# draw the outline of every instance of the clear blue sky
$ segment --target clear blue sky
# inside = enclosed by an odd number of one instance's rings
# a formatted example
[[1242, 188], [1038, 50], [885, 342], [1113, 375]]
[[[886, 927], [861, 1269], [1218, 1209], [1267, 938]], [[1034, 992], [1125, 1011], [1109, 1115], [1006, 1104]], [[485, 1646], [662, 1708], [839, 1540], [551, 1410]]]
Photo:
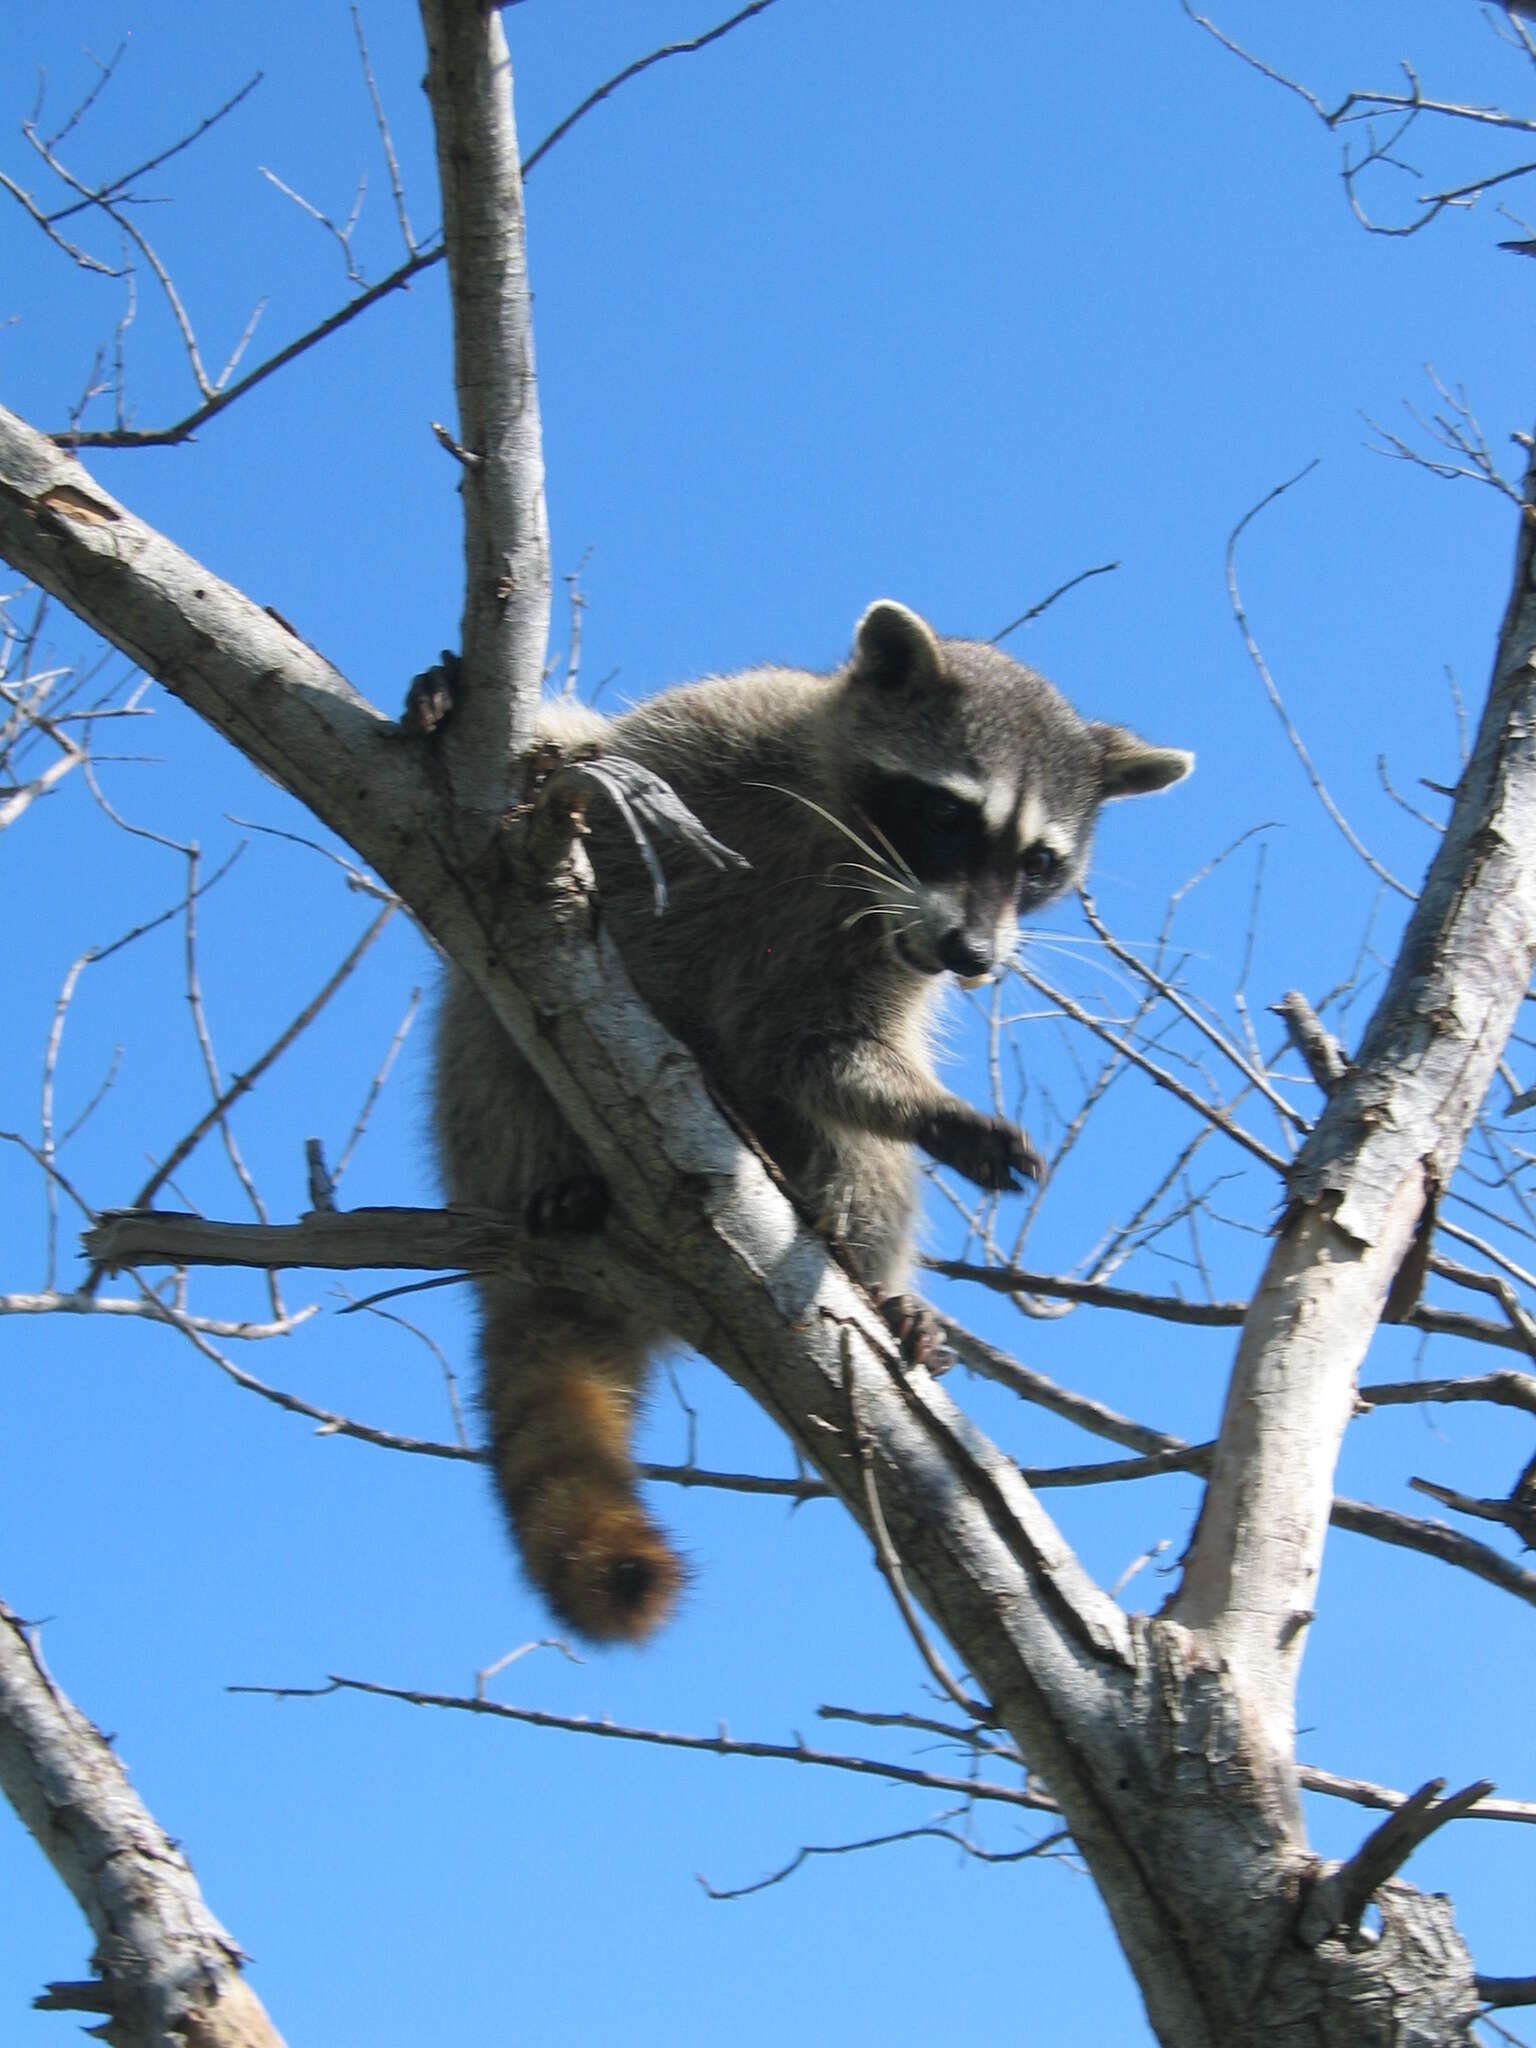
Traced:
[[[1262, 844], [1267, 848], [1245, 996], [1269, 1048], [1267, 1006], [1293, 984], [1320, 998], [1355, 963], [1377, 890], [1323, 818], [1244, 657], [1222, 585], [1226, 535], [1260, 496], [1317, 456], [1321, 466], [1249, 531], [1239, 563], [1254, 628], [1324, 775], [1377, 856], [1416, 883], [1431, 841], [1383, 792], [1458, 773], [1448, 668], [1479, 703], [1508, 586], [1512, 507], [1367, 451], [1367, 425], [1437, 404], [1423, 366], [1464, 391], [1500, 457], [1532, 422], [1531, 264], [1495, 246], [1518, 231], [1485, 204], [1406, 242], [1366, 237], [1348, 215], [1335, 140], [1291, 97], [1232, 62], [1168, 0], [1104, 9], [785, 0], [717, 48], [658, 68], [587, 118], [529, 180], [529, 234], [556, 572], [585, 568], [584, 678], [611, 701], [759, 659], [832, 666], [872, 597], [899, 596], [948, 632], [987, 636], [1081, 569], [1118, 560], [1011, 643], [1090, 711], [1199, 752], [1192, 784], [1105, 821], [1094, 888], [1118, 931], [1154, 939], [1171, 890], [1263, 822], [1180, 913], [1188, 981], [1230, 1018]], [[693, 1880], [746, 1884], [795, 1854], [932, 1820], [939, 1797], [784, 1765], [708, 1760], [346, 1699], [281, 1705], [227, 1694], [229, 1683], [315, 1684], [329, 1671], [447, 1692], [548, 1625], [517, 1579], [479, 1473], [328, 1438], [234, 1389], [184, 1343], [133, 1323], [1, 1320], [6, 1482], [0, 1493], [0, 1593], [36, 1618], [58, 1679], [106, 1730], [256, 1965], [253, 1982], [290, 2041], [606, 2043], [1147, 2039], [1140, 2003], [1088, 1879], [1061, 1861], [988, 1869], [933, 1841], [820, 1861], [750, 1902], [711, 1904]], [[46, 131], [131, 29], [117, 79], [62, 148], [85, 176], [121, 170], [178, 138], [259, 68], [264, 82], [197, 150], [141, 180], [143, 219], [217, 363], [264, 298], [258, 356], [347, 297], [340, 256], [258, 166], [340, 219], [367, 171], [357, 258], [371, 281], [399, 260], [387, 180], [343, 5], [58, 4], [9, 30], [0, 170], [45, 189], [21, 130], [44, 67]], [[297, 629], [381, 705], [456, 636], [461, 574], [456, 480], [428, 425], [455, 417], [441, 269], [269, 383], [183, 449], [92, 458], [107, 487]], [[667, 1489], [658, 1504], [697, 1566], [683, 1618], [646, 1653], [528, 1660], [498, 1680], [499, 1698], [650, 1726], [836, 1744], [817, 1705], [933, 1709], [863, 1540], [835, 1513]], [[1511, 1796], [1536, 1796], [1529, 1610], [1423, 1559], [1335, 1537], [1302, 1689], [1306, 1760], [1400, 1786], [1489, 1775]], [[177, 899], [183, 863], [108, 826], [77, 777], [0, 843], [6, 1041], [0, 1126], [36, 1135], [39, 1062], [68, 964]], [[175, 925], [85, 974], [58, 1062], [61, 1124], [87, 1104], [121, 1045], [117, 1083], [63, 1161], [92, 1203], [121, 1203], [205, 1103]], [[201, 910], [202, 986], [226, 1074], [248, 1066], [323, 978], [369, 914], [314, 852], [258, 836]], [[1229, 2], [1221, 22], [1330, 101], [1415, 65], [1429, 92], [1529, 109], [1533, 75], [1466, 0]], [[338, 1150], [429, 955], [402, 920], [236, 1126], [275, 1217], [304, 1207], [303, 1139]], [[960, 1310], [1037, 1369], [1165, 1428], [1203, 1437], [1217, 1418], [1231, 1341], [1085, 1313], [1032, 1325], [971, 1299]], [[0, 193], [0, 394], [40, 426], [60, 425], [122, 309], [119, 288], [70, 270]], [[155, 719], [103, 742], [102, 787], [123, 813], [220, 860], [256, 824], [305, 830], [290, 802], [158, 696]], [[244, 1367], [311, 1400], [407, 1433], [448, 1434], [440, 1370], [419, 1338], [370, 1318], [341, 1319], [326, 1275], [285, 1283], [321, 1315], [283, 1343], [229, 1347]], [[506, 13], [525, 148], [630, 58], [718, 18], [693, 0], [525, 4]], [[1532, 1450], [1523, 1419], [1461, 1407], [1375, 1417], [1348, 1441], [1340, 1490], [1422, 1514], [1408, 1474], [1499, 1494]], [[1117, 1088], [1048, 1205], [1028, 1256], [1066, 1270], [1142, 1200], [1188, 1127], [1143, 1093]], [[83, 1923], [18, 1827], [0, 1825], [0, 2041], [64, 2040], [73, 2023], [26, 2009], [43, 1979], [83, 1974]], [[1409, 1875], [1452, 1894], [1482, 1969], [1529, 1970], [1530, 1852], [1519, 1831], [1480, 1826], [1435, 1839]], [[1197, 1492], [1178, 1481], [1048, 1497], [1089, 1567], [1108, 1580], [1159, 1541], [1181, 1548]], [[430, 1201], [420, 1022], [343, 1189], [350, 1203]], [[364, 14], [418, 234], [437, 224], [419, 26], [402, 6]], [[1275, 1190], [1263, 1171], [1211, 1144], [1190, 1174], [1240, 1227], [1201, 1238], [1219, 1295], [1252, 1283]], [[787, 1447], [712, 1368], [681, 1367], [704, 1464], [789, 1471]], [[175, 332], [144, 274], [127, 353], [138, 424], [178, 417], [192, 402]], [[4, 1292], [43, 1284], [46, 1223], [36, 1170], [0, 1147]], [[1489, 138], [1417, 134], [1373, 193], [1386, 210], [1500, 160]], [[1090, 1459], [1104, 1448], [981, 1385], [956, 1393], [1025, 1463]], [[1056, 1136], [1086, 1050], [1045, 1023], [1021, 1032], [1031, 1128]], [[242, 1199], [214, 1142], [177, 1179], [183, 1200], [236, 1216]], [[467, 1303], [403, 1304], [468, 1375]], [[192, 1295], [205, 1314], [265, 1313], [250, 1279], [204, 1277]], [[1198, 1292], [1187, 1234], [1129, 1276]], [[1126, 1000], [1092, 963], [1041, 952], [1083, 1000]], [[645, 1447], [680, 1459], [686, 1424], [662, 1385]], [[1369, 1823], [1314, 1801], [1317, 1846], [1341, 1854]], [[1004, 1850], [1044, 1829], [992, 1807], [974, 1834]], [[1399, 1333], [1381, 1342], [1371, 1372], [1407, 1375], [1417, 1347]], [[954, 1757], [897, 1736], [869, 1749], [954, 1770]], [[1473, 1371], [1479, 1355], [1438, 1342], [1425, 1372]], [[1372, 943], [1389, 959], [1401, 913], [1386, 901]], [[1155, 1606], [1168, 1584], [1151, 1569], [1126, 1597]], [[61, 658], [86, 643], [56, 618]]]

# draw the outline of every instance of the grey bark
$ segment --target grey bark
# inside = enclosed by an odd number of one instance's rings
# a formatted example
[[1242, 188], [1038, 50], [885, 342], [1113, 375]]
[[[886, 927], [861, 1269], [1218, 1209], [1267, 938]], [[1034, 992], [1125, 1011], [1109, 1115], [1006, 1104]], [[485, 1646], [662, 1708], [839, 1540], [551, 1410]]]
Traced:
[[[1245, 1325], [1204, 1510], [1172, 1615], [1207, 1635], [1237, 1666], [1274, 1725], [1276, 1741], [1289, 1745], [1295, 1686], [1320, 1564], [1333, 1464], [1353, 1404], [1356, 1374], [1393, 1284], [1411, 1255], [1425, 1255], [1439, 1189], [1448, 1183], [1529, 983], [1536, 950], [1536, 602], [1530, 517], [1522, 519], [1513, 588], [1477, 741], [1388, 983], [1355, 1060], [1338, 1084], [1288, 1176], [1288, 1212]], [[1536, 491], [1535, 467], [1525, 481], [1527, 499]]]
[[51, 1986], [38, 2005], [106, 2016], [101, 2036], [120, 2048], [282, 2048], [282, 2041], [240, 1973], [241, 1951], [205, 1905], [187, 1861], [134, 1794], [123, 1767], [100, 1734], [49, 1678], [19, 1618], [0, 1601], [0, 1787], [84, 1912], [96, 1939], [93, 1983]]
[[428, 44], [427, 88], [435, 126], [447, 256], [454, 308], [454, 350], [466, 563], [459, 702], [441, 747], [454, 795], [457, 829], [466, 848], [486, 845], [507, 802], [512, 766], [530, 745], [548, 629], [551, 584], [540, 420], [510, 64], [498, 11], [451, 0], [423, 0], [421, 11]]

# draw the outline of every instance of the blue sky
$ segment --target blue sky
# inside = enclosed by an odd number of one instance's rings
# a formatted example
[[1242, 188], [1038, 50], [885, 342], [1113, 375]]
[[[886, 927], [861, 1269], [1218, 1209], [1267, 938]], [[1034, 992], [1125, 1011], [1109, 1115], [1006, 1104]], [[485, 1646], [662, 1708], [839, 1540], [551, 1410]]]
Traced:
[[[528, 222], [556, 573], [583, 570], [583, 681], [609, 702], [763, 659], [830, 667], [871, 598], [898, 596], [948, 632], [986, 637], [1083, 568], [1118, 561], [1009, 643], [1088, 710], [1199, 753], [1191, 784], [1105, 819], [1093, 887], [1115, 930], [1151, 943], [1173, 890], [1262, 824], [1181, 906], [1176, 938], [1189, 985], [1230, 1019], [1239, 979], [1266, 1049], [1279, 1040], [1265, 1007], [1294, 985], [1318, 999], [1356, 963], [1378, 890], [1323, 817], [1242, 652], [1222, 582], [1227, 534], [1257, 499], [1316, 457], [1320, 466], [1248, 530], [1238, 560], [1249, 617], [1322, 774], [1377, 857], [1416, 884], [1432, 841], [1383, 791], [1457, 776], [1450, 670], [1476, 710], [1507, 591], [1514, 513], [1494, 492], [1382, 458], [1366, 425], [1438, 406], [1424, 365], [1465, 395], [1512, 473], [1532, 410], [1525, 347], [1536, 268], [1495, 246], [1518, 231], [1485, 203], [1404, 242], [1363, 235], [1341, 195], [1338, 145], [1298, 100], [1233, 63], [1168, 0], [1105, 10], [785, 0], [716, 48], [657, 68], [583, 121], [529, 179]], [[478, 1473], [331, 1439], [235, 1390], [186, 1345], [135, 1323], [4, 1319], [7, 1484], [0, 1496], [5, 1598], [38, 1618], [56, 1676], [105, 1729], [257, 1966], [253, 1982], [290, 2040], [690, 2041], [728, 2028], [735, 2041], [1147, 2038], [1139, 2001], [1088, 1879], [1060, 1860], [989, 1869], [932, 1840], [819, 1861], [752, 1901], [710, 1903], [693, 1880], [748, 1883], [796, 1854], [932, 1820], [940, 1798], [808, 1769], [684, 1756], [347, 1699], [281, 1704], [227, 1694], [229, 1683], [316, 1684], [328, 1671], [448, 1692], [547, 1625], [516, 1577]], [[45, 130], [130, 29], [118, 76], [63, 148], [83, 176], [115, 172], [177, 138], [259, 69], [263, 84], [193, 152], [144, 179], [145, 221], [215, 362], [265, 299], [256, 356], [346, 299], [338, 253], [258, 167], [342, 218], [366, 169], [356, 254], [370, 280], [399, 261], [399, 240], [346, 8], [278, 0], [265, 10], [62, 2], [11, 36], [0, 170], [41, 191], [41, 167], [19, 132], [46, 66]], [[384, 706], [459, 630], [459, 503], [429, 422], [454, 418], [441, 269], [254, 392], [184, 449], [91, 457], [106, 486], [297, 629]], [[646, 1653], [527, 1660], [497, 1682], [500, 1698], [644, 1725], [834, 1745], [819, 1704], [934, 1710], [863, 1541], [835, 1512], [666, 1489], [658, 1505], [697, 1567], [683, 1618]], [[1511, 1797], [1534, 1793], [1526, 1610], [1437, 1564], [1336, 1536], [1302, 1686], [1305, 1758], [1394, 1785], [1493, 1776]], [[296, 808], [171, 703], [106, 744], [100, 784], [123, 814], [218, 859], [252, 842], [200, 911], [202, 989], [226, 1074], [249, 1065], [325, 976], [370, 915], [323, 858], [229, 821], [304, 831]], [[0, 943], [8, 968], [0, 1126], [36, 1135], [39, 1062], [68, 964], [177, 899], [185, 863], [110, 826], [76, 776], [5, 837]], [[88, 1200], [121, 1203], [206, 1102], [174, 924], [85, 974], [58, 1061], [61, 1123], [84, 1107], [122, 1046], [116, 1085], [65, 1157]], [[1232, 0], [1221, 23], [1330, 102], [1414, 63], [1429, 92], [1528, 109], [1532, 74], [1476, 7], [1428, 0], [1274, 9]], [[278, 1218], [304, 1207], [303, 1139], [337, 1152], [430, 957], [402, 920], [236, 1123], [243, 1151]], [[1215, 1426], [1232, 1340], [1103, 1315], [1029, 1324], [973, 1297], [958, 1312], [1062, 1383], [1190, 1437]], [[0, 394], [40, 426], [61, 424], [121, 312], [120, 287], [77, 275], [12, 207], [0, 213]], [[327, 1275], [285, 1283], [316, 1321], [238, 1362], [314, 1402], [421, 1436], [449, 1431], [439, 1366], [418, 1337], [338, 1307]], [[528, 0], [506, 14], [525, 148], [622, 63], [717, 18], [685, 0], [585, 6]], [[1030, 1259], [1066, 1270], [1137, 1206], [1190, 1127], [1162, 1101], [1119, 1083], [1044, 1209]], [[1499, 1494], [1532, 1449], [1512, 1412], [1467, 1407], [1376, 1415], [1347, 1441], [1340, 1490], [1422, 1514], [1407, 1475]], [[82, 1924], [20, 1829], [0, 1827], [0, 2039], [42, 2043], [71, 2024], [26, 2009], [43, 1978], [81, 1974]], [[1409, 1875], [1451, 1893], [1482, 1969], [1527, 1970], [1529, 1858], [1515, 1829], [1438, 1836]], [[1179, 1479], [1047, 1499], [1091, 1569], [1110, 1581], [1155, 1543], [1181, 1547], [1198, 1493]], [[424, 1122], [427, 1029], [418, 1022], [343, 1188], [351, 1203], [431, 1200]], [[437, 223], [417, 23], [400, 8], [363, 16], [420, 235]], [[1201, 1236], [1217, 1294], [1251, 1285], [1276, 1191], [1263, 1171], [1213, 1143], [1190, 1171], [1218, 1212]], [[682, 1365], [705, 1464], [788, 1472], [788, 1449], [718, 1373]], [[175, 419], [192, 401], [174, 329], [144, 276], [127, 356], [139, 424]], [[1373, 193], [1386, 211], [1503, 159], [1486, 136], [1416, 133]], [[1105, 1448], [982, 1385], [956, 1383], [958, 1396], [1026, 1464], [1091, 1459]], [[1044, 1022], [1020, 1028], [1031, 1130], [1057, 1137], [1088, 1050]], [[45, 1216], [35, 1169], [0, 1147], [6, 1291], [43, 1284]], [[213, 1143], [177, 1179], [183, 1199], [234, 1216], [241, 1197]], [[404, 1305], [468, 1376], [467, 1304], [443, 1295]], [[1173, 1232], [1126, 1277], [1196, 1291], [1192, 1245]], [[238, 1274], [195, 1283], [205, 1314], [263, 1313], [261, 1288]], [[1083, 1002], [1127, 1000], [1092, 960], [1039, 952]], [[681, 1458], [685, 1421], [664, 1384], [652, 1404], [649, 1455]], [[1312, 1802], [1317, 1846], [1342, 1854], [1367, 1825], [1354, 1810]], [[976, 1838], [1006, 1850], [1044, 1830], [993, 1807]], [[1389, 1332], [1367, 1376], [1407, 1376], [1416, 1344]], [[1439, 1341], [1418, 1369], [1450, 1373], [1497, 1362]], [[957, 1011], [955, 1085], [986, 1085]], [[1389, 959], [1402, 913], [1387, 899], [1371, 931]], [[867, 1745], [901, 1761], [932, 1754], [912, 1735]], [[57, 654], [88, 659], [85, 639], [55, 616]], [[1151, 1568], [1127, 1596], [1155, 1606], [1168, 1584]], [[1370, 991], [1335, 1026], [1357, 1038]]]

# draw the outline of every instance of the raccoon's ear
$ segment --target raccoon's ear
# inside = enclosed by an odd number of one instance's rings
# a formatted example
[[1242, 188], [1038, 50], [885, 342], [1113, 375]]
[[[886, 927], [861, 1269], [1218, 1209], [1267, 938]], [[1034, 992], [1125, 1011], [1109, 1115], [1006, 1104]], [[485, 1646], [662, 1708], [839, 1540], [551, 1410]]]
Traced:
[[892, 600], [880, 600], [870, 606], [857, 625], [851, 675], [884, 687], [929, 686], [941, 679], [942, 667], [937, 640], [925, 622], [908, 608]]
[[1185, 778], [1193, 769], [1196, 757], [1187, 751], [1150, 745], [1124, 727], [1096, 724], [1090, 728], [1101, 749], [1101, 801], [1159, 791]]

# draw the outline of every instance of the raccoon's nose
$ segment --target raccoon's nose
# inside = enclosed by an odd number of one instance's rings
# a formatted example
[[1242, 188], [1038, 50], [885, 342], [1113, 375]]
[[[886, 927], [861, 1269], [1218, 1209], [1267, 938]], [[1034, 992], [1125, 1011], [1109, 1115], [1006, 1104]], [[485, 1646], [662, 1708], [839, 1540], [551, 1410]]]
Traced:
[[963, 978], [984, 975], [993, 967], [995, 956], [991, 945], [962, 927], [955, 927], [946, 933], [936, 947], [941, 964], [951, 972]]

